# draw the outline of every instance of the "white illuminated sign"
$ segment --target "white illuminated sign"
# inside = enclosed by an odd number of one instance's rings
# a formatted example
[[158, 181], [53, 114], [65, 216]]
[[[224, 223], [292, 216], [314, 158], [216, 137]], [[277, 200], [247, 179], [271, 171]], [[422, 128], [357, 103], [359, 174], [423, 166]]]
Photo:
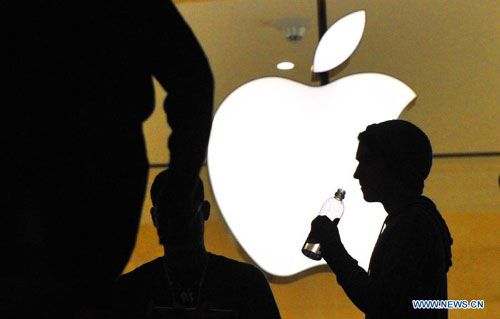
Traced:
[[366, 17], [365, 16], [365, 11], [359, 11], [350, 14], [344, 17], [331, 26], [322, 37], [317, 47], [315, 54], [313, 63], [314, 67], [314, 72], [318, 73], [328, 71], [333, 69], [350, 57], [357, 47], [363, 35]]
[[[345, 77], [321, 87], [311, 87], [283, 78], [272, 77], [255, 80], [240, 87], [227, 97], [216, 113], [213, 123], [208, 150], [208, 165], [210, 177], [216, 200], [229, 227], [240, 244], [248, 254], [264, 271], [277, 276], [290, 276], [323, 263], [310, 260], [300, 252], [310, 228], [310, 223], [319, 211], [325, 199], [334, 195], [337, 188], [346, 189], [345, 212], [339, 226], [342, 240], [348, 251], [366, 269], [385, 213], [381, 204], [364, 202], [358, 182], [352, 176], [357, 165], [355, 155], [358, 143], [357, 135], [370, 124], [396, 118], [407, 105], [416, 97], [415, 93], [401, 81], [387, 75], [372, 73], [362, 73]], [[361, 38], [357, 37], [356, 43], [344, 35], [348, 30], [364, 30], [364, 10], [347, 16], [331, 27], [325, 35], [337, 42], [332, 45], [322, 39], [315, 53], [314, 70], [326, 70], [315, 63], [334, 68], [351, 55]], [[337, 57], [333, 64], [320, 59], [321, 55]], [[329, 55], [325, 50], [333, 50]]]

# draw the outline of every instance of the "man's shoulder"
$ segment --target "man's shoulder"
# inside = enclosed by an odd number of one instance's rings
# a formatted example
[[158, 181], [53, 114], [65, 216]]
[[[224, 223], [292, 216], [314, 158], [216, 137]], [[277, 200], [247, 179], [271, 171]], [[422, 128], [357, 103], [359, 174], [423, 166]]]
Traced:
[[433, 215], [439, 214], [439, 212], [433, 201], [426, 197], [420, 196], [419, 198], [413, 201], [406, 206], [404, 213], [398, 215], [398, 223], [405, 224], [413, 224], [424, 225], [433, 222]]
[[135, 283], [147, 281], [155, 274], [156, 274], [161, 267], [161, 257], [158, 258], [146, 263], [127, 273], [120, 276], [116, 279], [116, 285], [122, 285], [128, 283], [137, 282]]
[[154, 288], [155, 284], [158, 280], [154, 278], [161, 266], [161, 257], [137, 267], [135, 270], [118, 277], [114, 282], [112, 296], [112, 314], [111, 318], [132, 318], [141, 317], [147, 307], [148, 302], [155, 290]]
[[214, 265], [217, 272], [220, 277], [225, 277], [227, 280], [236, 281], [242, 284], [246, 282], [256, 284], [261, 281], [268, 282], [264, 274], [260, 269], [255, 266], [251, 264], [239, 261], [223, 256], [210, 253], [210, 258]]
[[429, 229], [432, 228], [436, 228], [438, 229], [445, 226], [444, 221], [439, 211], [433, 201], [425, 196], [421, 196], [411, 207], [409, 214], [414, 222], [421, 227]]
[[423, 195], [417, 200], [410, 205], [409, 205], [407, 210], [400, 218], [398, 227], [400, 232], [405, 232], [408, 236], [412, 236], [421, 243], [427, 242], [432, 245], [441, 244], [445, 246], [451, 245], [452, 241], [450, 233], [445, 221], [441, 215], [433, 201]]
[[230, 269], [236, 271], [261, 273], [261, 272], [258, 268], [251, 264], [235, 260], [224, 256], [211, 253], [209, 253], [210, 257], [211, 262], [212, 261], [218, 266], [225, 269]]
[[215, 266], [217, 274], [211, 278], [211, 282], [214, 286], [223, 288], [217, 292], [224, 296], [225, 300], [232, 300], [235, 304], [239, 304], [238, 310], [242, 318], [280, 318], [280, 314], [273, 296], [272, 291], [263, 272], [255, 266], [250, 264], [214, 254], [210, 254], [210, 263]]
[[416, 245], [427, 245], [437, 241], [439, 236], [441, 226], [441, 216], [433, 202], [428, 198], [421, 196], [421, 197], [407, 204], [405, 208], [400, 213], [393, 217], [389, 216], [391, 219], [390, 233], [392, 238], [398, 238], [400, 245], [405, 245], [409, 241]]

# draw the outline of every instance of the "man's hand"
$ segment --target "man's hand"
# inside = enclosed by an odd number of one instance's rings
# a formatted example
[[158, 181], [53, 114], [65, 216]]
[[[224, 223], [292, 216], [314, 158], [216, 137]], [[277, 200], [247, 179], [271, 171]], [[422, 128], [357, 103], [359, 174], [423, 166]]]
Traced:
[[314, 237], [321, 245], [321, 253], [323, 258], [328, 264], [331, 269], [337, 274], [343, 271], [347, 271], [357, 264], [357, 261], [352, 258], [345, 249], [341, 241], [337, 225], [341, 219], [336, 218], [333, 222], [327, 216], [318, 216], [311, 222], [311, 232]]
[[336, 218], [333, 222], [328, 217], [324, 216], [318, 216], [312, 221], [311, 226], [311, 234], [320, 244], [323, 248], [330, 247], [336, 247], [342, 244], [340, 238], [339, 232], [337, 226], [340, 220], [341, 219]]

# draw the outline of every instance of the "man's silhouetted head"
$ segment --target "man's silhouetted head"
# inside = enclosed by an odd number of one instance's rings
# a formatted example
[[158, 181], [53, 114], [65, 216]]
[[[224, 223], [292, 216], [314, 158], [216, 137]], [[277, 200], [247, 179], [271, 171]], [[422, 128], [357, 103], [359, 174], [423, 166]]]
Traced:
[[204, 200], [204, 190], [202, 181], [199, 178], [195, 187], [193, 199], [192, 210], [175, 210], [163, 209], [167, 205], [162, 205], [166, 200], [175, 201], [174, 194], [168, 192], [176, 185], [170, 185], [171, 181], [168, 170], [160, 173], [154, 180], [151, 190], [151, 197], [153, 204], [151, 211], [152, 218], [159, 235], [161, 244], [169, 251], [187, 251], [200, 248], [200, 245], [204, 247], [204, 222], [209, 219], [210, 211], [210, 203]]
[[359, 180], [365, 199], [370, 202], [377, 201], [382, 201], [391, 193], [403, 191], [410, 194], [422, 195], [425, 180], [429, 174], [432, 164], [432, 149], [428, 137], [416, 126], [409, 122], [401, 120], [392, 120], [371, 125], [363, 132], [359, 134], [359, 145], [356, 157], [359, 162], [354, 177]]

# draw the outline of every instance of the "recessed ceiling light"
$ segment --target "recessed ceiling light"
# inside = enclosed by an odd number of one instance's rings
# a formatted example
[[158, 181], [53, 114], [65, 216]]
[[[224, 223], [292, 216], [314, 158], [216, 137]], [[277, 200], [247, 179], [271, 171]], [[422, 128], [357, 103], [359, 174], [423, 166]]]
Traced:
[[282, 62], [277, 64], [277, 68], [281, 70], [290, 70], [294, 68], [294, 64], [291, 62]]

